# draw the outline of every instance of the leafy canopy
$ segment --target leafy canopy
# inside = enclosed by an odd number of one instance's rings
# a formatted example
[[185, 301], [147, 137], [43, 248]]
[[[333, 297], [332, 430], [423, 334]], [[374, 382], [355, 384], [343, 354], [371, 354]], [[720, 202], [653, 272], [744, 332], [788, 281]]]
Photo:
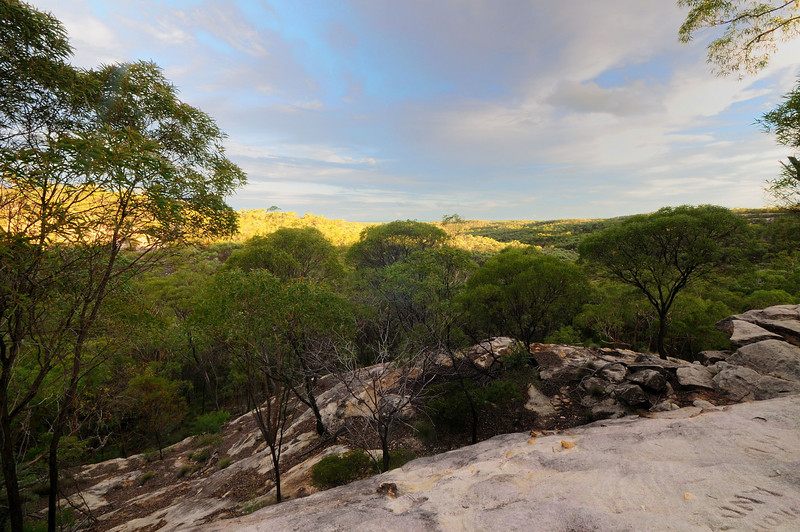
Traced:
[[714, 28], [723, 28], [723, 34], [713, 39], [708, 46], [708, 59], [718, 74], [725, 75], [735, 72], [756, 73], [767, 65], [770, 54], [775, 51], [778, 43], [800, 37], [800, 4], [795, 0], [771, 0], [767, 1], [751, 0], [678, 0], [678, 6], [689, 8], [688, 16], [678, 32], [681, 42], [688, 42], [703, 29]]

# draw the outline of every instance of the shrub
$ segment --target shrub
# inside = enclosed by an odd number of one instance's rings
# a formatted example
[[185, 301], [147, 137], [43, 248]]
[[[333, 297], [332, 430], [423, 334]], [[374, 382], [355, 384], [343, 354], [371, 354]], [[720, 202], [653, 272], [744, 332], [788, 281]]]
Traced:
[[218, 464], [219, 469], [223, 469], [227, 468], [230, 464], [231, 463], [231, 459], [230, 457], [226, 457], [226, 458], [221, 459]]
[[189, 454], [188, 458], [198, 463], [207, 461], [210, 456], [210, 448], [205, 448], [198, 451]]
[[389, 470], [395, 469], [401, 467], [416, 457], [415, 453], [408, 449], [398, 449], [390, 452], [390, 459]]
[[521, 395], [518, 384], [510, 380], [495, 380], [488, 385], [483, 391], [483, 394], [486, 401], [496, 405], [501, 405], [516, 399], [520, 399]]
[[374, 464], [370, 457], [363, 450], [354, 450], [339, 456], [327, 456], [312, 467], [312, 485], [324, 489], [346, 484], [355, 480], [369, 476], [374, 470]]
[[228, 420], [230, 416], [229, 412], [222, 410], [219, 411], [211, 412], [197, 417], [191, 427], [191, 433], [198, 435], [202, 434], [219, 433], [223, 424]]
[[430, 445], [436, 441], [436, 431], [434, 425], [429, 421], [424, 419], [414, 422], [413, 428], [416, 435], [423, 443]]
[[154, 477], [156, 472], [152, 471], [147, 471], [140, 476], [139, 481], [139, 485], [142, 486], [148, 481]]
[[223, 439], [221, 435], [217, 434], [206, 433], [195, 437], [192, 442], [193, 447], [198, 448], [210, 447], [214, 447], [219, 445], [223, 443]]
[[[460, 385], [455, 382], [430, 387], [428, 394], [431, 398], [427, 402], [426, 408], [435, 426], [448, 431], [458, 432], [463, 430], [470, 425], [472, 418], [468, 399]], [[477, 408], [481, 408], [485, 402], [482, 391], [474, 385], [471, 381], [467, 381], [465, 384], [470, 395]]]
[[503, 356], [502, 361], [504, 368], [508, 370], [516, 370], [524, 368], [533, 363], [533, 356], [523, 344], [517, 344], [508, 353]]

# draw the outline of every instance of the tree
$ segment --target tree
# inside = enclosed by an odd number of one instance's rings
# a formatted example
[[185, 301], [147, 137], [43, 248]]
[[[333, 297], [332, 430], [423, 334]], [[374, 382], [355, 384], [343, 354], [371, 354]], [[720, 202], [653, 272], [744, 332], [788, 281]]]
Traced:
[[[765, 115], [758, 121], [766, 133], [775, 133], [777, 142], [794, 150], [796, 155], [800, 150], [800, 83], [784, 97], [784, 102]], [[782, 162], [783, 171], [779, 177], [769, 182], [769, 189], [772, 194], [782, 205], [791, 209], [800, 209], [800, 161], [797, 157], [789, 156], [787, 162]]]
[[172, 382], [163, 377], [142, 374], [132, 378], [125, 393], [130, 411], [136, 414], [139, 426], [147, 433], [155, 438], [159, 452], [159, 458], [163, 459], [163, 444], [166, 433], [178, 426], [185, 415], [187, 410], [186, 402], [180, 392], [179, 383]]
[[408, 220], [404, 221], [399, 220], [389, 223], [369, 227], [363, 230], [359, 241], [352, 246], [348, 252], [348, 259], [358, 268], [384, 268], [394, 263], [405, 259], [414, 252], [441, 246], [449, 237], [445, 231], [428, 223]]
[[334, 281], [342, 275], [342, 269], [336, 249], [317, 228], [282, 228], [266, 236], [256, 236], [247, 241], [242, 249], [234, 251], [224, 266], [225, 269], [239, 268], [245, 271], [260, 268], [268, 270], [281, 279], [309, 279], [317, 281]]
[[556, 258], [518, 249], [507, 249], [486, 262], [470, 279], [459, 299], [465, 313], [465, 325], [476, 343], [487, 336], [507, 335], [522, 341], [529, 350], [533, 341], [541, 341], [551, 332], [568, 323], [579, 310], [588, 292], [588, 282], [579, 267]]
[[[168, 244], [197, 236], [229, 234], [236, 228], [236, 214], [222, 200], [244, 181], [244, 173], [224, 156], [221, 131], [209, 116], [177, 99], [177, 92], [154, 64], [144, 62], [106, 66], [94, 71], [82, 71], [65, 64], [70, 52], [63, 27], [53, 18], [15, 0], [0, 2], [0, 75], [4, 88], [0, 102], [0, 269], [4, 274], [0, 286], [0, 454], [9, 501], [12, 530], [21, 530], [23, 519], [14, 462], [16, 418], [30, 406], [44, 380], [57, 365], [64, 380], [54, 418], [48, 459], [50, 482], [48, 528], [54, 531], [58, 488], [58, 445], [76, 403], [79, 383], [95, 364], [89, 363], [91, 332], [107, 295], [151, 263]], [[23, 390], [10, 388], [21, 366], [38, 368]], [[25, 341], [39, 332], [47, 332], [47, 343]], [[59, 294], [59, 305], [51, 305], [53, 294]]]
[[[714, 65], [718, 74], [725, 75], [735, 72], [757, 73], [767, 65], [769, 57], [777, 48], [777, 43], [800, 37], [800, 4], [795, 0], [770, 0], [766, 2], [757, 0], [722, 1], [718, 0], [678, 0], [678, 5], [690, 8], [687, 17], [678, 34], [682, 42], [689, 42], [695, 34], [705, 28], [724, 28], [723, 35], [713, 40], [708, 47], [708, 61]], [[800, 146], [800, 83], [796, 88], [784, 97], [785, 101], [774, 110], [765, 114], [759, 122], [766, 132], [775, 132], [779, 143], [797, 150]], [[770, 191], [780, 204], [793, 209], [800, 207], [800, 162], [795, 156], [788, 156], [788, 163], [781, 162], [783, 168], [780, 177], [768, 182]]]
[[691, 281], [712, 271], [713, 267], [722, 265], [734, 259], [735, 245], [746, 233], [746, 222], [726, 208], [706, 205], [696, 207], [686, 206], [662, 208], [654, 214], [633, 216], [599, 233], [587, 236], [580, 246], [580, 254], [583, 259], [597, 262], [616, 278], [637, 288], [655, 309], [658, 317], [657, 351], [662, 358], [666, 358], [667, 352], [664, 343], [668, 316], [677, 296]]
[[769, 57], [779, 42], [790, 40], [800, 36], [800, 4], [794, 0], [737, 0], [733, 1], [711, 0], [678, 0], [678, 6], [689, 8], [687, 17], [679, 31], [680, 42], [688, 42], [701, 30], [711, 28], [723, 28], [723, 34], [712, 40], [708, 47], [708, 61], [713, 64], [718, 74], [725, 75], [736, 72], [756, 73], [767, 65]]

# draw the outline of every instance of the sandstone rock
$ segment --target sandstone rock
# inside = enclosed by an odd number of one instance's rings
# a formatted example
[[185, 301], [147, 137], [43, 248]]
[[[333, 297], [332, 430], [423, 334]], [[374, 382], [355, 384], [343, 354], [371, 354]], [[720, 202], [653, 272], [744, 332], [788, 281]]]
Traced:
[[770, 339], [783, 339], [780, 335], [771, 332], [758, 325], [742, 320], [731, 320], [732, 333], [730, 341], [735, 346], [742, 346]]
[[[400, 469], [359, 482], [265, 508], [243, 517], [196, 527], [202, 531], [335, 530], [361, 531], [456, 530], [743, 530], [797, 530], [800, 526], [800, 465], [796, 459], [800, 454], [800, 396], [734, 406], [726, 411], [697, 415], [699, 408], [681, 409], [689, 416], [672, 419], [625, 419], [599, 422], [573, 431], [569, 439], [577, 444], [571, 451], [555, 452], [564, 436], [538, 436], [532, 444], [527, 433], [505, 435], [442, 455], [415, 460]], [[386, 482], [396, 484], [399, 496], [394, 500], [375, 491]]]
[[773, 339], [743, 346], [728, 359], [729, 363], [748, 367], [757, 371], [762, 374], [789, 380], [800, 380], [800, 348], [779, 340]]
[[620, 383], [624, 381], [627, 373], [627, 367], [621, 364], [617, 363], [615, 364], [609, 364], [604, 367], [599, 373], [603, 378], [613, 383]]
[[712, 380], [715, 390], [725, 393], [732, 399], [736, 401], [747, 401], [762, 400], [800, 393], [800, 383], [763, 375], [747, 367], [733, 365], [722, 362], [717, 364], [719, 371]]
[[666, 390], [667, 385], [667, 381], [661, 372], [653, 369], [644, 369], [631, 374], [627, 376], [627, 380], [631, 382], [642, 386], [656, 392], [662, 392]]
[[548, 416], [555, 415], [556, 412], [551, 403], [549, 398], [543, 394], [531, 384], [528, 387], [528, 400], [524, 406], [528, 410], [537, 414], [540, 416]]
[[598, 419], [613, 419], [623, 417], [628, 413], [626, 408], [611, 398], [606, 398], [591, 408], [592, 415]]
[[616, 387], [612, 393], [613, 396], [618, 400], [630, 406], [634, 407], [649, 403], [648, 397], [638, 385], [630, 383], [624, 383]]
[[699, 387], [713, 389], [714, 387], [712, 381], [714, 374], [714, 372], [704, 366], [697, 364], [692, 364], [685, 367], [679, 368], [676, 371], [678, 382], [681, 386], [692, 387]]
[[717, 362], [726, 360], [731, 354], [729, 351], [724, 351], [711, 350], [707, 351], [702, 351], [697, 354], [697, 360], [701, 363], [705, 365], [712, 365]]
[[667, 411], [678, 410], [680, 407], [676, 404], [670, 401], [663, 401], [650, 408], [650, 412], [663, 412]]

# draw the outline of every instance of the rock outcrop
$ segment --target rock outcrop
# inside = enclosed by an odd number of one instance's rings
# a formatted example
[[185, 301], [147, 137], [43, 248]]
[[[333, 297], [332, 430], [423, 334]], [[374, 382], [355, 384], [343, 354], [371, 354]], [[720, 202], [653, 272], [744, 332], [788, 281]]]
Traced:
[[703, 412], [698, 406], [656, 415], [652, 419], [632, 418], [599, 422], [563, 433], [532, 437], [528, 434], [507, 434], [442, 455], [413, 461], [400, 469], [353, 484], [261, 510], [247, 516], [202, 527], [205, 532], [289, 530], [348, 531], [467, 530], [600, 530], [641, 531], [666, 530], [800, 530], [800, 395], [776, 400], [728, 406], [722, 411]]
[[[206, 461], [196, 461], [197, 441], [190, 438], [165, 450], [165, 459], [154, 464], [141, 455], [84, 467], [78, 474], [83, 491], [70, 497], [71, 503], [87, 507], [96, 520], [86, 526], [98, 530], [193, 530], [212, 521], [206, 530], [444, 530], [463, 529], [488, 530], [530, 528], [557, 530], [719, 530], [800, 529], [800, 333], [800, 304], [752, 311], [722, 320], [717, 326], [731, 333], [734, 351], [705, 351], [694, 363], [621, 349], [534, 344], [531, 354], [539, 368], [540, 382], [530, 382], [516, 412], [521, 427], [537, 432], [508, 434], [442, 455], [417, 460], [395, 471], [338, 489], [316, 494], [310, 480], [312, 466], [323, 457], [350, 450], [341, 428], [367, 414], [359, 400], [331, 375], [318, 381], [317, 399], [329, 436], [317, 436], [311, 411], [300, 412], [287, 432], [283, 452], [283, 492], [291, 501], [231, 520], [227, 519], [273, 501], [272, 466], [265, 445], [249, 414], [227, 423], [220, 442], [205, 451]], [[466, 351], [437, 358], [439, 374], [451, 374], [455, 367], [477, 367], [488, 374], [521, 346], [511, 338], [491, 338]], [[402, 445], [424, 447], [410, 432]], [[415, 409], [409, 408], [404, 417], [413, 422]], [[386, 401], [401, 399], [388, 393]], [[741, 401], [758, 403], [726, 406]]]

